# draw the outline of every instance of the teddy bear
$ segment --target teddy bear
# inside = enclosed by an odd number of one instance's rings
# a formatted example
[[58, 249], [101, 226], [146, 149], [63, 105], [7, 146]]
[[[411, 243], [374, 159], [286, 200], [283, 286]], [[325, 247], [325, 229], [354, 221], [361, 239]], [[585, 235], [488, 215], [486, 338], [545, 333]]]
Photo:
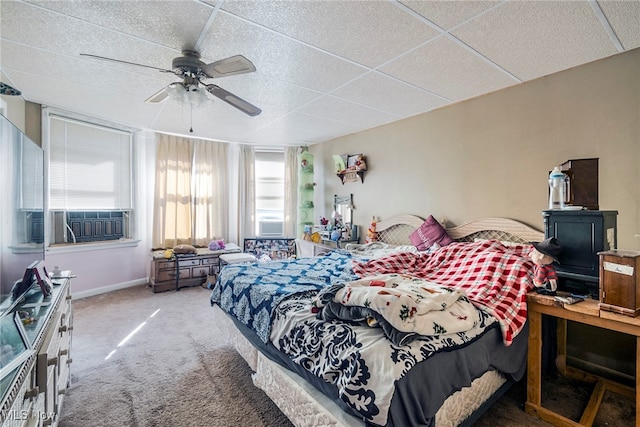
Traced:
[[541, 242], [532, 242], [533, 248], [529, 255], [534, 264], [534, 273], [533, 282], [537, 292], [542, 294], [551, 295], [555, 295], [557, 288], [557, 274], [553, 265], [554, 262], [558, 263], [558, 256], [561, 251], [561, 245], [555, 237], [551, 237]]
[[370, 243], [376, 241], [377, 239], [377, 235], [376, 231], [377, 221], [375, 217], [373, 217], [370, 225], [367, 231], [367, 234], [366, 243]]

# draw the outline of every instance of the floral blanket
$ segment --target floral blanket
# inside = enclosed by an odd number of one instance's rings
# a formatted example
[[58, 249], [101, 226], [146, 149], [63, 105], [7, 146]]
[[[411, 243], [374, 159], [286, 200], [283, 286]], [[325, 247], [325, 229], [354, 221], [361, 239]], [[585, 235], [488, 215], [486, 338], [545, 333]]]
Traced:
[[319, 311], [319, 317], [325, 320], [343, 320], [381, 327], [389, 339], [396, 345], [406, 344], [421, 335], [443, 335], [467, 331], [479, 322], [478, 312], [463, 292], [453, 288], [441, 286], [422, 279], [403, 274], [384, 274], [344, 283], [334, 285], [319, 292], [315, 300], [315, 309]]

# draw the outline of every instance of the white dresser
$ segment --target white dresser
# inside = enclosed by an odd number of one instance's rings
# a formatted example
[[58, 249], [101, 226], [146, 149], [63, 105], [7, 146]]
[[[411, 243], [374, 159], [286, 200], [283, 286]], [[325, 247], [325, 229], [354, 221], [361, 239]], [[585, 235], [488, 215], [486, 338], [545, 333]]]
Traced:
[[[73, 324], [73, 310], [69, 279], [56, 279], [54, 283], [52, 295], [45, 298], [37, 286], [28, 291], [24, 300], [17, 305], [11, 312], [3, 315], [14, 315], [17, 311], [24, 319], [23, 326], [33, 354], [11, 373], [3, 378], [0, 387], [1, 402], [0, 409], [0, 423], [2, 427], [24, 427], [57, 426], [66, 390], [70, 381], [71, 348]], [[68, 277], [71, 273], [67, 271], [62, 274]]]

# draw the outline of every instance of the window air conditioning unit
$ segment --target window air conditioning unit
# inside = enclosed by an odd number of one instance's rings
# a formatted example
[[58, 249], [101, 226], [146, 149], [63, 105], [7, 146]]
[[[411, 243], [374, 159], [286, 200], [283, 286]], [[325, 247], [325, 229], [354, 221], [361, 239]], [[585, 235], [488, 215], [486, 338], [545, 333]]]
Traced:
[[264, 237], [283, 237], [284, 225], [282, 221], [259, 221], [259, 236]]

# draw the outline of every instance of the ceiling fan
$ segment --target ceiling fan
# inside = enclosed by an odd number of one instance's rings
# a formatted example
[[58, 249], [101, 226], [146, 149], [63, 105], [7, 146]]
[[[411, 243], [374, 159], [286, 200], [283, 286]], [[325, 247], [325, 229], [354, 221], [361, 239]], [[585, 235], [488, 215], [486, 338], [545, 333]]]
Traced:
[[169, 91], [174, 90], [189, 92], [197, 92], [200, 86], [204, 87], [208, 93], [220, 99], [250, 116], [256, 116], [261, 113], [261, 109], [220, 87], [214, 84], [205, 84], [203, 80], [253, 72], [256, 71], [254, 64], [242, 55], [237, 55], [207, 64], [200, 60], [200, 53], [194, 50], [182, 50], [182, 56], [173, 59], [171, 70], [167, 69], [89, 54], [79, 54], [87, 57], [155, 69], [161, 72], [171, 73], [182, 78], [182, 82], [175, 82], [157, 92], [144, 102], [156, 103], [165, 100], [169, 95]]

